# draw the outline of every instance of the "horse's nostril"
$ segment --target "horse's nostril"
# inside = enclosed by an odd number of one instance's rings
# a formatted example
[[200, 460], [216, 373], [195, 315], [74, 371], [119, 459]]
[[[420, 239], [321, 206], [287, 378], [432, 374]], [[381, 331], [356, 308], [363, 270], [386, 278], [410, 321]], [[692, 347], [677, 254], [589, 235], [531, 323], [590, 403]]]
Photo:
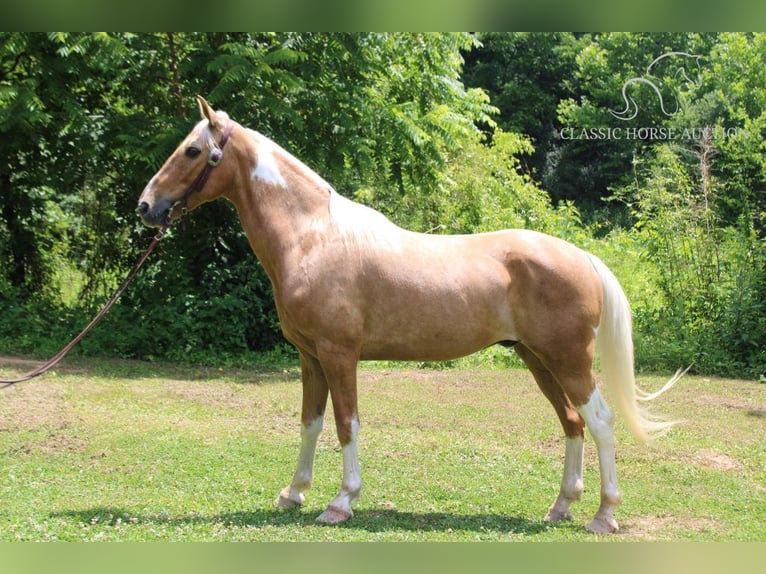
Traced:
[[137, 210], [139, 214], [139, 215], [143, 216], [147, 214], [149, 210], [150, 207], [148, 203], [143, 201], [139, 203]]

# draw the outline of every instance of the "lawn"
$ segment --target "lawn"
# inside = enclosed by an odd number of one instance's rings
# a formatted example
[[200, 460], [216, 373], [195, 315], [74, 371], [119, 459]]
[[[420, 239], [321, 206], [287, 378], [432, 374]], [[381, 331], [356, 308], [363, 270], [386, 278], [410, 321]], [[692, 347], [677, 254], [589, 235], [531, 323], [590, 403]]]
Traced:
[[[586, 440], [585, 495], [573, 509], [573, 522], [551, 525], [541, 520], [558, 491], [563, 461], [563, 434], [552, 410], [525, 370], [362, 368], [359, 376], [361, 419], [360, 450], [364, 487], [352, 521], [332, 528], [313, 521], [340, 487], [341, 459], [330, 412], [318, 447], [314, 484], [302, 509], [283, 511], [274, 507], [274, 498], [290, 480], [299, 448], [300, 370], [219, 369], [136, 362], [77, 360], [41, 378], [0, 391], [0, 540], [223, 541], [592, 541], [601, 539], [583, 529], [598, 506], [599, 484], [596, 454], [591, 440]], [[766, 541], [766, 385], [757, 382], [688, 376], [653, 406], [656, 412], [686, 421], [649, 449], [636, 444], [617, 418], [618, 472], [624, 500], [616, 515], [622, 529], [610, 540]], [[0, 376], [18, 374], [29, 365], [0, 359]], [[640, 384], [649, 391], [662, 385], [662, 377], [639, 376]]]

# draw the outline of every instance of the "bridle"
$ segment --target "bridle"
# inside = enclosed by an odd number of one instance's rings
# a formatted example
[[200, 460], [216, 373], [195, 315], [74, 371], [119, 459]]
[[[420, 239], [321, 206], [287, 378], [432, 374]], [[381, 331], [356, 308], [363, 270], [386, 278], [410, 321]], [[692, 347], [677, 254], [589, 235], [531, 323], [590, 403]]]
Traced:
[[229, 139], [233, 126], [233, 122], [229, 122], [218, 145], [211, 150], [205, 166], [179, 200], [172, 205], [161, 229], [157, 232], [149, 246], [117, 289], [113, 295], [84, 329], [60, 351], [45, 363], [19, 377], [12, 379], [0, 379], [0, 390], [15, 384], [29, 380], [45, 373], [57, 365], [68, 353], [106, 314], [113, 306], [135, 277], [142, 266], [172, 224], [172, 214], [175, 209], [180, 208], [182, 218], [186, 215], [188, 200], [192, 194], [201, 191], [214, 168], [219, 166], [223, 158], [223, 149]]
[[181, 213], [181, 217], [186, 216], [188, 199], [195, 193], [201, 191], [214, 168], [219, 166], [223, 158], [223, 149], [228, 141], [233, 127], [233, 122], [230, 121], [225, 129], [221, 139], [217, 146], [213, 147], [209, 154], [206, 165], [187, 189], [182, 197], [171, 206], [164, 224], [163, 233], [171, 223], [172, 215], [175, 210], [180, 208]]

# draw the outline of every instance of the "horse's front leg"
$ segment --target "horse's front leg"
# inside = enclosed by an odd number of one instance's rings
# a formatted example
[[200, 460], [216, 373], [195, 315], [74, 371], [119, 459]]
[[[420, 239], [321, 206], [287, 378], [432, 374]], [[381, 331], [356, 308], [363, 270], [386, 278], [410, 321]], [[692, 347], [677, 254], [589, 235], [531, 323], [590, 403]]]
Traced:
[[301, 445], [296, 470], [291, 483], [281, 491], [276, 501], [277, 505], [282, 508], [291, 508], [304, 503], [305, 499], [304, 492], [310, 488], [313, 476], [313, 467], [317, 442], [322, 429], [328, 392], [328, 385], [323, 371], [317, 360], [301, 353], [301, 357], [303, 392], [301, 424]]
[[357, 369], [358, 354], [344, 350], [332, 349], [328, 352], [320, 353], [320, 360], [329, 385], [329, 389], [332, 401], [338, 438], [341, 446], [343, 461], [343, 476], [340, 491], [330, 503], [325, 511], [316, 519], [319, 523], [336, 524], [347, 520], [353, 516], [351, 505], [360, 495], [362, 483], [357, 447], [359, 424], [357, 401]]

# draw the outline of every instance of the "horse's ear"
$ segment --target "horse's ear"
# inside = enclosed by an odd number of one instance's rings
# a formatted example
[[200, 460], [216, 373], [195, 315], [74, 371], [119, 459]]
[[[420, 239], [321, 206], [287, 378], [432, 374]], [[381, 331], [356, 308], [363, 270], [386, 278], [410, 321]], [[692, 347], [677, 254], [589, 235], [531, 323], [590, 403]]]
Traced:
[[203, 119], [208, 119], [211, 130], [217, 126], [218, 122], [218, 118], [215, 112], [204, 98], [198, 95], [197, 100], [202, 120]]

